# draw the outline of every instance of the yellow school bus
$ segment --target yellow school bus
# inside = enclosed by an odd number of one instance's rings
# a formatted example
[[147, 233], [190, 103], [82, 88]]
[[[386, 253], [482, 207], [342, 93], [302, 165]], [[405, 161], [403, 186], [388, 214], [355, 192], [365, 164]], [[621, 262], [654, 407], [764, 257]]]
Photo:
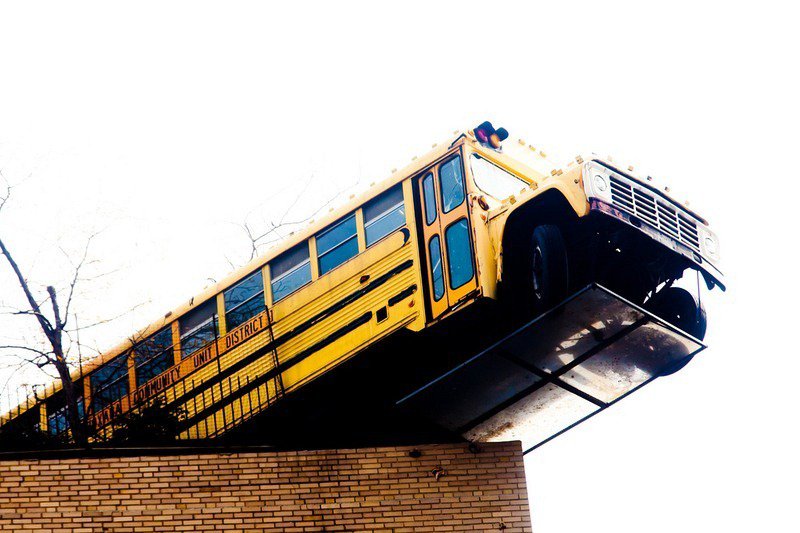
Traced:
[[[465, 348], [473, 335], [483, 343], [491, 321], [496, 331], [551, 308], [574, 289], [592, 281], [600, 281], [635, 303], [646, 305], [683, 330], [701, 340], [705, 330], [705, 314], [695, 298], [672, 284], [688, 270], [697, 271], [709, 287], [725, 287], [719, 267], [719, 243], [705, 220], [643, 177], [604, 158], [578, 157], [565, 166], [557, 166], [540, 150], [485, 122], [470, 130], [459, 133], [328, 214], [106, 353], [73, 376], [81, 395], [80, 408], [94, 441], [112, 436], [116, 420], [157, 400], [184, 413], [176, 436], [181, 439], [216, 438], [279, 406], [290, 397], [302, 398], [304, 388], [376, 347], [399, 368], [418, 353], [428, 330]], [[54, 435], [68, 431], [63, 395], [56, 383], [44, 398], [30, 399], [0, 419], [7, 428], [34, 426]], [[403, 349], [389, 349], [391, 340], [403, 337]], [[473, 322], [457, 321], [473, 315]], [[379, 379], [393, 380], [391, 373]]]

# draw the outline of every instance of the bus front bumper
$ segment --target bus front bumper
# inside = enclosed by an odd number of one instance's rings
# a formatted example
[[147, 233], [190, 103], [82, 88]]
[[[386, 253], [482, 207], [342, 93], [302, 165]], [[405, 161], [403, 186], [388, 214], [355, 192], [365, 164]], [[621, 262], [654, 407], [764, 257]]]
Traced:
[[634, 228], [673, 252], [682, 256], [690, 262], [703, 276], [709, 288], [717, 286], [722, 290], [726, 291], [725, 279], [724, 275], [716, 266], [692, 249], [636, 217], [609, 204], [597, 198], [590, 198], [590, 207], [592, 212], [601, 214], [612, 218]]

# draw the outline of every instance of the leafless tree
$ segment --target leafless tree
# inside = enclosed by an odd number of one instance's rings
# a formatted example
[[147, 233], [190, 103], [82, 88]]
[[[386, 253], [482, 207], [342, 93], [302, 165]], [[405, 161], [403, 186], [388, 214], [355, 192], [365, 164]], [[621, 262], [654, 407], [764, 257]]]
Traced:
[[[79, 402], [82, 396], [73, 374], [74, 369], [82, 365], [81, 345], [75, 337], [79, 332], [115, 319], [119, 317], [77, 326], [77, 318], [72, 310], [78, 284], [87, 279], [82, 277], [82, 269], [94, 262], [89, 259], [89, 251], [96, 234], [90, 235], [76, 261], [66, 251], [60, 250], [71, 266], [71, 276], [59, 291], [56, 284], [48, 284], [41, 289], [28, 278], [9, 248], [9, 239], [0, 225], [0, 251], [13, 274], [20, 291], [24, 297], [25, 307], [12, 310], [12, 314], [32, 317], [40, 342], [0, 343], [0, 355], [12, 355], [17, 361], [12, 371], [21, 371], [27, 366], [33, 365], [61, 383], [72, 442], [78, 445], [85, 445], [88, 440], [88, 429], [79, 411]], [[265, 220], [259, 224], [248, 220], [251, 211], [240, 225], [249, 242], [248, 260], [252, 260], [264, 248], [285, 238], [287, 234], [307, 223], [333, 204], [358, 183], [337, 191], [311, 213], [296, 214], [296, 207], [314, 181], [312, 176], [298, 191], [291, 192], [292, 199], [281, 209], [278, 217]], [[0, 173], [0, 214], [11, 197], [12, 187]], [[130, 341], [133, 346], [143, 339], [131, 336]], [[39, 401], [38, 388], [34, 386], [31, 392]], [[70, 347], [77, 348], [78, 354], [70, 353]], [[232, 267], [238, 266], [228, 259]]]
[[[17, 369], [21, 370], [27, 365], [33, 365], [47, 374], [59, 380], [63, 391], [72, 443], [83, 446], [87, 441], [86, 427], [79, 411], [80, 394], [72, 374], [74, 368], [82, 364], [80, 344], [72, 338], [82, 330], [99, 323], [80, 326], [71, 323], [77, 321], [72, 309], [78, 284], [85, 279], [81, 277], [82, 269], [92, 262], [89, 258], [89, 251], [96, 233], [88, 237], [76, 262], [64, 250], [60, 250], [71, 265], [71, 276], [59, 291], [54, 284], [47, 284], [42, 291], [26, 275], [9, 248], [9, 242], [0, 225], [0, 252], [13, 273], [14, 278], [24, 298], [24, 307], [11, 309], [11, 314], [31, 317], [36, 327], [38, 342], [0, 343], [0, 352], [5, 356], [11, 355], [18, 360]], [[12, 187], [0, 174], [3, 183], [0, 193], [0, 214], [11, 198]], [[74, 346], [78, 353], [71, 356], [69, 349]], [[37, 388], [32, 391], [36, 397]]]

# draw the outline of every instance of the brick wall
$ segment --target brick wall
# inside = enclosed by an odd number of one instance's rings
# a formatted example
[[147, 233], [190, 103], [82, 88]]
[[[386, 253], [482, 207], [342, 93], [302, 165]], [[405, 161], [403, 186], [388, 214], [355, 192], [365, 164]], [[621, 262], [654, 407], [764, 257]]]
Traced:
[[[53, 459], [26, 459], [0, 462], [0, 531], [94, 532], [165, 531], [471, 531], [530, 531], [530, 520], [520, 443], [485, 444], [477, 454], [458, 444], [420, 446], [421, 457], [410, 457], [411, 447], [289, 452], [251, 452], [184, 455]], [[437, 481], [433, 472], [443, 469]]]

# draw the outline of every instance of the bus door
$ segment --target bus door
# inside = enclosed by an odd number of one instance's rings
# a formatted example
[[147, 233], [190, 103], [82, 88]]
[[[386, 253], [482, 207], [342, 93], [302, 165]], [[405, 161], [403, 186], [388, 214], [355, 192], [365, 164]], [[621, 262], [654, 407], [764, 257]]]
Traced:
[[469, 222], [468, 204], [462, 157], [458, 153], [423, 172], [418, 179], [417, 190], [420, 197], [423, 244], [427, 261], [427, 270], [429, 301], [433, 320], [454, 306], [477, 287], [477, 277], [475, 273], [472, 233]]

